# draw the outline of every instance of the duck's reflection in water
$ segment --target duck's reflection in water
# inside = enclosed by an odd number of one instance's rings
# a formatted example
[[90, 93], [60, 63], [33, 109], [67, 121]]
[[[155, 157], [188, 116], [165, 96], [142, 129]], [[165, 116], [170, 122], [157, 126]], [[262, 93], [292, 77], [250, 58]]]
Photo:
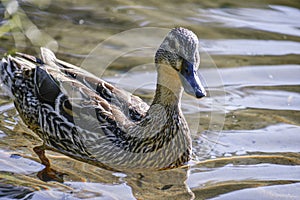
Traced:
[[177, 168], [175, 169], [166, 170], [158, 171], [146, 171], [139, 173], [128, 173], [125, 179], [127, 183], [132, 189], [133, 195], [138, 199], [194, 199], [194, 195], [186, 183], [188, 175], [188, 168]]

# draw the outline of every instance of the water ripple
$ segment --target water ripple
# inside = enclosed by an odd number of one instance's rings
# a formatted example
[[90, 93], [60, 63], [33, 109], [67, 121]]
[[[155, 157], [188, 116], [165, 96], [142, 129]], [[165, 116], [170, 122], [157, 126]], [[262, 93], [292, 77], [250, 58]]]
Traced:
[[[200, 14], [200, 22], [203, 22], [203, 18], [210, 22], [215, 23], [222, 23], [223, 26], [237, 28], [247, 28], [265, 31], [283, 34], [296, 36], [300, 36], [299, 23], [300, 13], [300, 9], [284, 6], [274, 5], [270, 5], [268, 9], [248, 8], [230, 8], [199, 10]], [[199, 18], [191, 18], [191, 20], [197, 21]]]

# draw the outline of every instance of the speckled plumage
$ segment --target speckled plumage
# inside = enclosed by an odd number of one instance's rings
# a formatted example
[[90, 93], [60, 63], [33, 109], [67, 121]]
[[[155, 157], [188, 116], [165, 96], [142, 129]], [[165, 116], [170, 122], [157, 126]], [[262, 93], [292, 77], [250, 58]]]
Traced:
[[180, 108], [180, 99], [183, 91], [178, 73], [183, 70], [183, 59], [187, 60], [197, 67], [199, 63], [198, 39], [191, 31], [181, 28], [171, 30], [157, 52], [155, 58], [158, 74], [158, 80], [156, 92], [153, 103], [149, 106], [138, 97], [121, 90], [77, 67], [57, 59], [50, 50], [42, 48], [42, 59], [19, 53], [2, 59], [0, 66], [0, 78], [3, 85], [13, 98], [16, 108], [25, 124], [36, 133], [44, 142], [46, 148], [60, 152], [76, 159], [112, 169], [141, 169], [145, 168], [158, 169], [177, 167], [188, 161], [191, 153], [191, 139], [189, 129]]

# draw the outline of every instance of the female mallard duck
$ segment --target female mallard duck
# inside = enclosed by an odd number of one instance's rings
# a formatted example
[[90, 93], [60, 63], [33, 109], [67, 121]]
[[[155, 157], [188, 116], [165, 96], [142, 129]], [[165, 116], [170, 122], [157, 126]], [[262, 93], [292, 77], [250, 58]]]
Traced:
[[44, 142], [43, 146], [34, 148], [44, 165], [49, 166], [49, 162], [44, 153], [45, 149], [57, 151], [73, 158], [99, 166], [117, 170], [132, 169], [160, 169], [177, 167], [188, 161], [191, 154], [191, 139], [189, 129], [180, 107], [180, 103], [183, 89], [189, 94], [199, 98], [204, 97], [206, 93], [196, 73], [200, 60], [198, 46], [198, 39], [194, 33], [184, 28], [175, 28], [170, 31], [157, 51], [155, 57], [155, 62], [158, 74], [156, 91], [153, 103], [149, 106], [138, 97], [125, 92], [77, 67], [57, 59], [49, 49], [41, 48], [42, 60], [29, 55], [18, 53], [3, 58], [0, 64], [0, 78], [3, 86], [7, 89], [14, 100], [15, 106], [25, 124], [39, 136]]

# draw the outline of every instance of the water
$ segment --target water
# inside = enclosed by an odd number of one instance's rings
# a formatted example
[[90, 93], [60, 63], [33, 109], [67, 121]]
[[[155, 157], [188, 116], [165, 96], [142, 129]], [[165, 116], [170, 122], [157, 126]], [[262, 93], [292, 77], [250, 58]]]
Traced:
[[[189, 167], [165, 171], [137, 173], [129, 172], [112, 172], [73, 160], [63, 155], [49, 151], [47, 152], [54, 168], [67, 174], [64, 183], [44, 182], [37, 178], [37, 174], [44, 166], [40, 164], [32, 149], [42, 142], [24, 126], [15, 110], [12, 102], [4, 92], [0, 90], [0, 198], [37, 199], [189, 199], [288, 199], [299, 199], [300, 195], [300, 111], [300, 22], [300, 3], [296, 1], [280, 1], [264, 0], [247, 2], [227, 1], [165, 1], [95, 1], [65, 1], [45, 0], [11, 1], [3, 0], [0, 6], [1, 21], [0, 34], [0, 54], [15, 49], [37, 55], [41, 46], [47, 46], [56, 51], [59, 58], [85, 68], [91, 72], [117, 85], [142, 97], [145, 101], [150, 102], [153, 95], [155, 84], [155, 70], [152, 64], [154, 51], [160, 43], [166, 31], [175, 26], [183, 26], [191, 29], [199, 36], [201, 49], [201, 66], [199, 72], [208, 89], [210, 96], [199, 101], [184, 95], [182, 108], [192, 131], [195, 156]], [[3, 18], [6, 9], [12, 14], [12, 18]]]

